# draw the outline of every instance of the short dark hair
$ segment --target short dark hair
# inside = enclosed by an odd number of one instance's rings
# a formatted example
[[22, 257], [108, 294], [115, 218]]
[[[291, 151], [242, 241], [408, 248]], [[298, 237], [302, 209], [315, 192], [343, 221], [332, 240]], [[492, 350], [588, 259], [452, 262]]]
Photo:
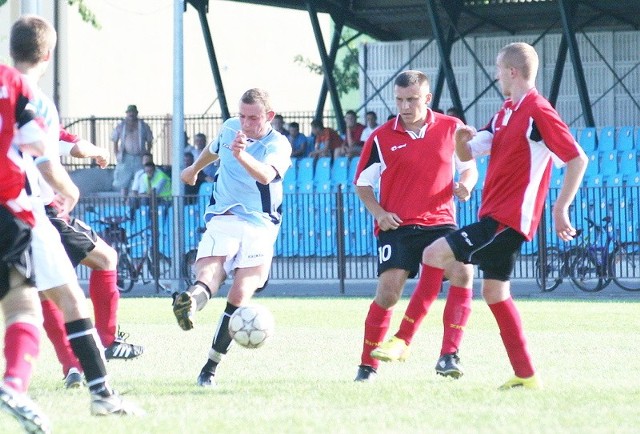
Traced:
[[299, 130], [299, 123], [297, 122], [290, 122], [289, 125], [289, 127], [295, 128]]
[[34, 15], [23, 15], [12, 25], [10, 35], [10, 52], [11, 56], [15, 62], [25, 62], [34, 65], [43, 60], [49, 51], [55, 47], [57, 38], [56, 32], [52, 25], [44, 18]]
[[259, 88], [248, 89], [241, 97], [241, 102], [248, 104], [254, 104], [261, 103], [264, 107], [266, 112], [272, 111], [270, 97], [267, 91]]
[[319, 119], [315, 119], [311, 122], [311, 126], [313, 129], [313, 127], [317, 128], [322, 129], [324, 128], [323, 121]]
[[147, 167], [151, 167], [155, 169], [156, 165], [152, 162], [148, 162], [144, 164], [145, 169]]
[[416, 84], [420, 86], [425, 83], [430, 86], [429, 80], [427, 76], [423, 72], [416, 70], [407, 70], [402, 72], [397, 76], [393, 85], [405, 88]]

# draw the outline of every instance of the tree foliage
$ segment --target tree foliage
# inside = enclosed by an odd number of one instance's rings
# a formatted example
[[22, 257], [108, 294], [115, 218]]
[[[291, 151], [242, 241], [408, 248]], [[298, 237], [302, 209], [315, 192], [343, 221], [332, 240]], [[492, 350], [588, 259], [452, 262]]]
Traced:
[[100, 30], [101, 26], [97, 20], [97, 18], [93, 12], [86, 5], [84, 0], [67, 0], [67, 3], [71, 6], [77, 6], [78, 11], [84, 22], [91, 24], [95, 28]]
[[[344, 96], [352, 90], [358, 89], [359, 85], [358, 49], [356, 44], [350, 34], [351, 33], [348, 29], [343, 36], [343, 40], [349, 40], [350, 42], [342, 47], [344, 55], [337, 57], [333, 72], [334, 79], [339, 96]], [[323, 75], [324, 73], [322, 65], [315, 63], [308, 58], [306, 58], [301, 55], [294, 56], [294, 62], [299, 65], [305, 67], [312, 73], [319, 75]]]

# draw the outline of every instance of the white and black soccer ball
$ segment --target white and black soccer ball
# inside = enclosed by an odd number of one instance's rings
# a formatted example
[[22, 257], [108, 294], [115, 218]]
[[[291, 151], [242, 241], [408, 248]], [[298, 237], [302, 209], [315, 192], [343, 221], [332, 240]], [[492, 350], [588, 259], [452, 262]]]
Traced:
[[245, 348], [257, 348], [263, 345], [269, 337], [273, 334], [275, 323], [274, 319], [270, 311], [263, 306], [254, 304], [240, 307], [232, 314], [229, 323], [229, 333], [236, 343]]

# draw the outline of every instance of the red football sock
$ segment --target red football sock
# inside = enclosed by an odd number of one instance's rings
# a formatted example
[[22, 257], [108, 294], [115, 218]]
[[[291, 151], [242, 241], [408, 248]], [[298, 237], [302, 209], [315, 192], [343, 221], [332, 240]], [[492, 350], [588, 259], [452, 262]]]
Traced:
[[381, 344], [388, 330], [392, 314], [392, 309], [385, 310], [374, 301], [371, 303], [369, 311], [365, 321], [365, 327], [363, 349], [361, 360], [361, 364], [373, 367], [375, 370], [379, 365], [379, 361], [371, 357], [370, 353]]
[[12, 324], [6, 329], [4, 339], [4, 352], [6, 363], [4, 378], [5, 383], [20, 393], [26, 392], [28, 388], [34, 363], [38, 356], [39, 352], [40, 335], [38, 327], [32, 324], [24, 322], [17, 322]]
[[446, 303], [443, 315], [443, 322], [444, 330], [442, 346], [440, 355], [456, 353], [460, 346], [468, 319], [471, 313], [472, 294], [472, 289], [460, 287], [452, 286], [449, 289]]
[[44, 321], [43, 326], [49, 339], [52, 343], [58, 359], [62, 366], [63, 375], [67, 375], [70, 368], [74, 367], [82, 372], [81, 366], [74, 354], [66, 335], [65, 323], [62, 312], [52, 300], [42, 300], [41, 303]]
[[512, 366], [517, 377], [524, 378], [531, 377], [534, 373], [534, 369], [528, 352], [526, 346], [526, 342], [519, 313], [511, 297], [506, 300], [488, 305], [497, 321], [502, 339]]
[[95, 327], [103, 346], [106, 348], [114, 342], [116, 336], [117, 322], [116, 314], [120, 295], [116, 285], [117, 279], [117, 274], [116, 270], [93, 270], [90, 275], [89, 288], [89, 292], [94, 308]]
[[419, 280], [406, 310], [398, 331], [395, 336], [403, 340], [408, 344], [410, 344], [422, 321], [427, 314], [430, 307], [437, 297], [441, 287], [444, 274], [444, 269], [431, 267], [427, 265], [423, 265]]

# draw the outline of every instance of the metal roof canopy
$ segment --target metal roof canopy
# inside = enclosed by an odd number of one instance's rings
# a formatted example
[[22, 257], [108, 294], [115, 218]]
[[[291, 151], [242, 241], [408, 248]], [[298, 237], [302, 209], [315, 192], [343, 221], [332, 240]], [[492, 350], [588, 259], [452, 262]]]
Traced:
[[[555, 105], [567, 54], [571, 59], [586, 126], [595, 126], [587, 87], [575, 35], [577, 31], [610, 30], [640, 30], [640, 0], [371, 0], [231, 0], [238, 2], [308, 11], [322, 62], [325, 76], [315, 115], [321, 119], [327, 94], [330, 94], [339, 129], [344, 132], [344, 119], [333, 77], [332, 71], [338, 49], [346, 43], [341, 43], [342, 28], [346, 26], [382, 41], [391, 41], [415, 39], [435, 39], [442, 60], [434, 88], [434, 107], [438, 106], [445, 79], [454, 105], [463, 111], [455, 78], [449, 56], [453, 43], [468, 36], [491, 35], [541, 34], [562, 31], [562, 37], [549, 99]], [[185, 0], [185, 7], [191, 3], [199, 14], [223, 116], [228, 118], [229, 114], [206, 15], [209, 4], [209, 0]], [[335, 25], [330, 48], [327, 52], [317, 19], [317, 13], [329, 13]]]

